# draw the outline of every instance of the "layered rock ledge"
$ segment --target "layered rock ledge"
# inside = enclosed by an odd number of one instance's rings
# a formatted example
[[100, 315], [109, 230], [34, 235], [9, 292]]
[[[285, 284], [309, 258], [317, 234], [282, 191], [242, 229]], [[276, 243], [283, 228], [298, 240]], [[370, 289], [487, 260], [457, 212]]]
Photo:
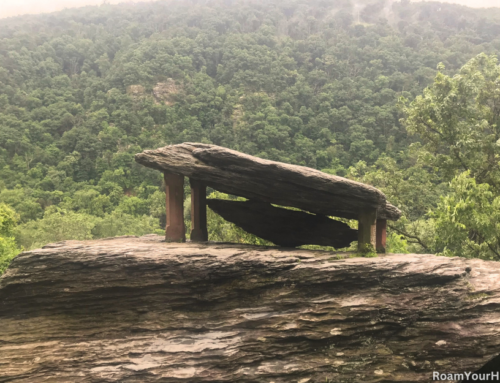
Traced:
[[158, 235], [79, 242], [71, 240], [20, 254], [0, 281], [0, 382], [287, 382], [429, 382], [433, 371], [452, 372], [475, 371], [500, 353], [500, 263], [414, 254], [381, 256], [374, 258], [352, 258], [347, 254], [228, 244], [163, 243]]
[[386, 201], [385, 195], [375, 187], [341, 177], [331, 175], [311, 168], [257, 158], [234, 150], [214, 145], [187, 142], [182, 144], [166, 146], [155, 150], [147, 150], [135, 155], [135, 161], [145, 166], [165, 172], [183, 175], [202, 182], [218, 191], [244, 197], [251, 200], [298, 208], [316, 214], [355, 219], [367, 209], [377, 209], [377, 216], [381, 219], [398, 220], [401, 216], [401, 211]]

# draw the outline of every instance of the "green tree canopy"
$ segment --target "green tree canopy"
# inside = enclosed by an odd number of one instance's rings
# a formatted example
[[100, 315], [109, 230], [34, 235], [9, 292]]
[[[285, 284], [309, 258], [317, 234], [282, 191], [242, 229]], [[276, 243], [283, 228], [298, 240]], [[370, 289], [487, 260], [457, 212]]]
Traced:
[[[162, 231], [165, 224], [164, 199], [161, 173], [138, 166], [132, 157], [143, 150], [186, 141], [198, 141], [225, 146], [264, 158], [308, 166], [333, 174], [353, 177], [378, 186], [404, 211], [405, 217], [391, 228], [396, 247], [403, 250], [405, 239], [412, 251], [442, 251], [435, 247], [433, 219], [426, 215], [440, 203], [437, 196], [454, 189], [447, 184], [466, 169], [477, 185], [488, 184], [492, 193], [498, 193], [497, 83], [498, 67], [493, 57], [500, 49], [500, 10], [472, 9], [433, 2], [393, 2], [390, 9], [372, 1], [364, 2], [309, 0], [168, 1], [70, 9], [48, 15], [24, 16], [0, 20], [0, 201], [19, 213], [19, 224], [13, 232], [19, 246], [30, 248], [55, 240]], [[217, 238], [256, 241], [220, 224]], [[400, 97], [408, 100], [404, 112], [397, 107]]]
[[4, 203], [0, 203], [0, 275], [4, 272], [10, 262], [19, 252], [13, 237], [15, 228], [17, 223], [17, 218], [15, 212]]
[[500, 68], [496, 57], [480, 54], [461, 68], [458, 74], [452, 77], [439, 72], [433, 84], [404, 109], [407, 116], [403, 121], [409, 133], [418, 133], [424, 143], [424, 149], [432, 155], [426, 156], [427, 162], [440, 172], [444, 179], [450, 180], [462, 172], [467, 171], [479, 183], [487, 183], [500, 193]]

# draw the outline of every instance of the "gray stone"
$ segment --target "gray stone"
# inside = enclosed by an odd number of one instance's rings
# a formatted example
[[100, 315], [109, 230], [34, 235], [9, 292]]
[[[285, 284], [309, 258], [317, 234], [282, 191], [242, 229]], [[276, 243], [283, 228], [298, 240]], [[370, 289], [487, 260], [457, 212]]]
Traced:
[[316, 245], [340, 248], [348, 247], [352, 242], [357, 241], [357, 230], [352, 229], [345, 223], [331, 219], [325, 216], [309, 214], [301, 211], [296, 211], [275, 207], [269, 204], [255, 201], [236, 201], [213, 199], [207, 199], [207, 206], [228, 221], [235, 224], [244, 230], [266, 240], [270, 241], [277, 245], [288, 247], [294, 247], [304, 245]]
[[0, 281], [0, 382], [30, 383], [37, 382], [71, 383], [90, 382], [237, 382], [241, 383], [340, 382], [431, 382], [433, 371], [452, 372], [475, 371], [500, 352], [498, 325], [500, 321], [500, 263], [475, 259], [452, 258], [420, 254], [385, 255], [374, 258], [351, 258], [349, 254], [226, 244], [164, 243], [159, 235], [78, 242], [67, 241], [19, 254]]
[[394, 207], [386, 209], [386, 196], [374, 187], [340, 177], [327, 174], [311, 168], [262, 159], [218, 146], [198, 143], [185, 143], [137, 153], [135, 159], [138, 163], [161, 171], [179, 174], [198, 180], [219, 191], [244, 197], [252, 200], [297, 208], [317, 214], [349, 218], [357, 217], [359, 213], [368, 209], [378, 209], [381, 215], [389, 219], [398, 219], [401, 213]]

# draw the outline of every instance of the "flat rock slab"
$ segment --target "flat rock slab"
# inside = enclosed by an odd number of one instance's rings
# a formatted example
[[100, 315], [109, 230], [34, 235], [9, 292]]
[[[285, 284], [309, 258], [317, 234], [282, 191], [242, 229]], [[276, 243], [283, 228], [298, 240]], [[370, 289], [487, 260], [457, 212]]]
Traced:
[[284, 206], [294, 207], [317, 214], [349, 218], [357, 218], [359, 213], [370, 208], [379, 209], [384, 219], [399, 219], [401, 212], [393, 206], [386, 210], [386, 197], [381, 191], [371, 186], [340, 177], [327, 174], [311, 168], [262, 159], [219, 146], [197, 143], [184, 143], [177, 145], [173, 145], [154, 150], [148, 150], [135, 155], [135, 160], [142, 165], [166, 172], [180, 174], [203, 182], [208, 186], [225, 193], [241, 196], [252, 200], [271, 203]]
[[348, 247], [353, 242], [358, 240], [357, 230], [352, 229], [345, 223], [331, 219], [325, 216], [309, 214], [301, 211], [296, 211], [275, 207], [269, 204], [253, 201], [237, 201], [214, 199], [207, 199], [207, 206], [226, 220], [235, 224], [246, 231], [280, 246], [293, 247], [304, 245], [311, 245], [330, 246], [338, 249]]
[[121, 238], [83, 242], [71, 241], [55, 244], [19, 255], [0, 281], [0, 382], [276, 382], [430, 382], [433, 371], [453, 372], [474, 371], [500, 352], [500, 263], [412, 254], [380, 256], [376, 258], [349, 258], [347, 254], [225, 244], [163, 243], [158, 235], [138, 238]]

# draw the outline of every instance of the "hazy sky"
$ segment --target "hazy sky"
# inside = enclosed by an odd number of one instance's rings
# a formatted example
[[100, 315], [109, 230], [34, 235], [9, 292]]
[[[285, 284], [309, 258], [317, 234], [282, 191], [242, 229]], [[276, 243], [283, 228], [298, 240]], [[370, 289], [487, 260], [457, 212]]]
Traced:
[[[103, 0], [0, 0], [0, 18], [31, 13], [53, 12], [59, 10], [87, 5], [98, 5], [103, 3]], [[475, 7], [500, 7], [500, 0], [439, 0], [443, 2], [455, 3]], [[129, 1], [131, 0], [110, 0], [107, 2], [114, 4], [121, 2]], [[134, 2], [145, 1], [153, 1], [151, 0], [134, 0]]]
[[471, 7], [500, 7], [500, 0], [438, 0], [438, 1], [450, 3], [454, 3], [464, 5]]
[[[0, 0], [0, 18], [25, 14], [30, 13], [47, 13], [65, 9], [66, 8], [73, 8], [88, 5], [99, 5], [103, 3], [103, 0]], [[107, 2], [111, 4], [116, 4], [122, 2], [135, 2], [152, 1], [150, 0], [108, 0]]]

